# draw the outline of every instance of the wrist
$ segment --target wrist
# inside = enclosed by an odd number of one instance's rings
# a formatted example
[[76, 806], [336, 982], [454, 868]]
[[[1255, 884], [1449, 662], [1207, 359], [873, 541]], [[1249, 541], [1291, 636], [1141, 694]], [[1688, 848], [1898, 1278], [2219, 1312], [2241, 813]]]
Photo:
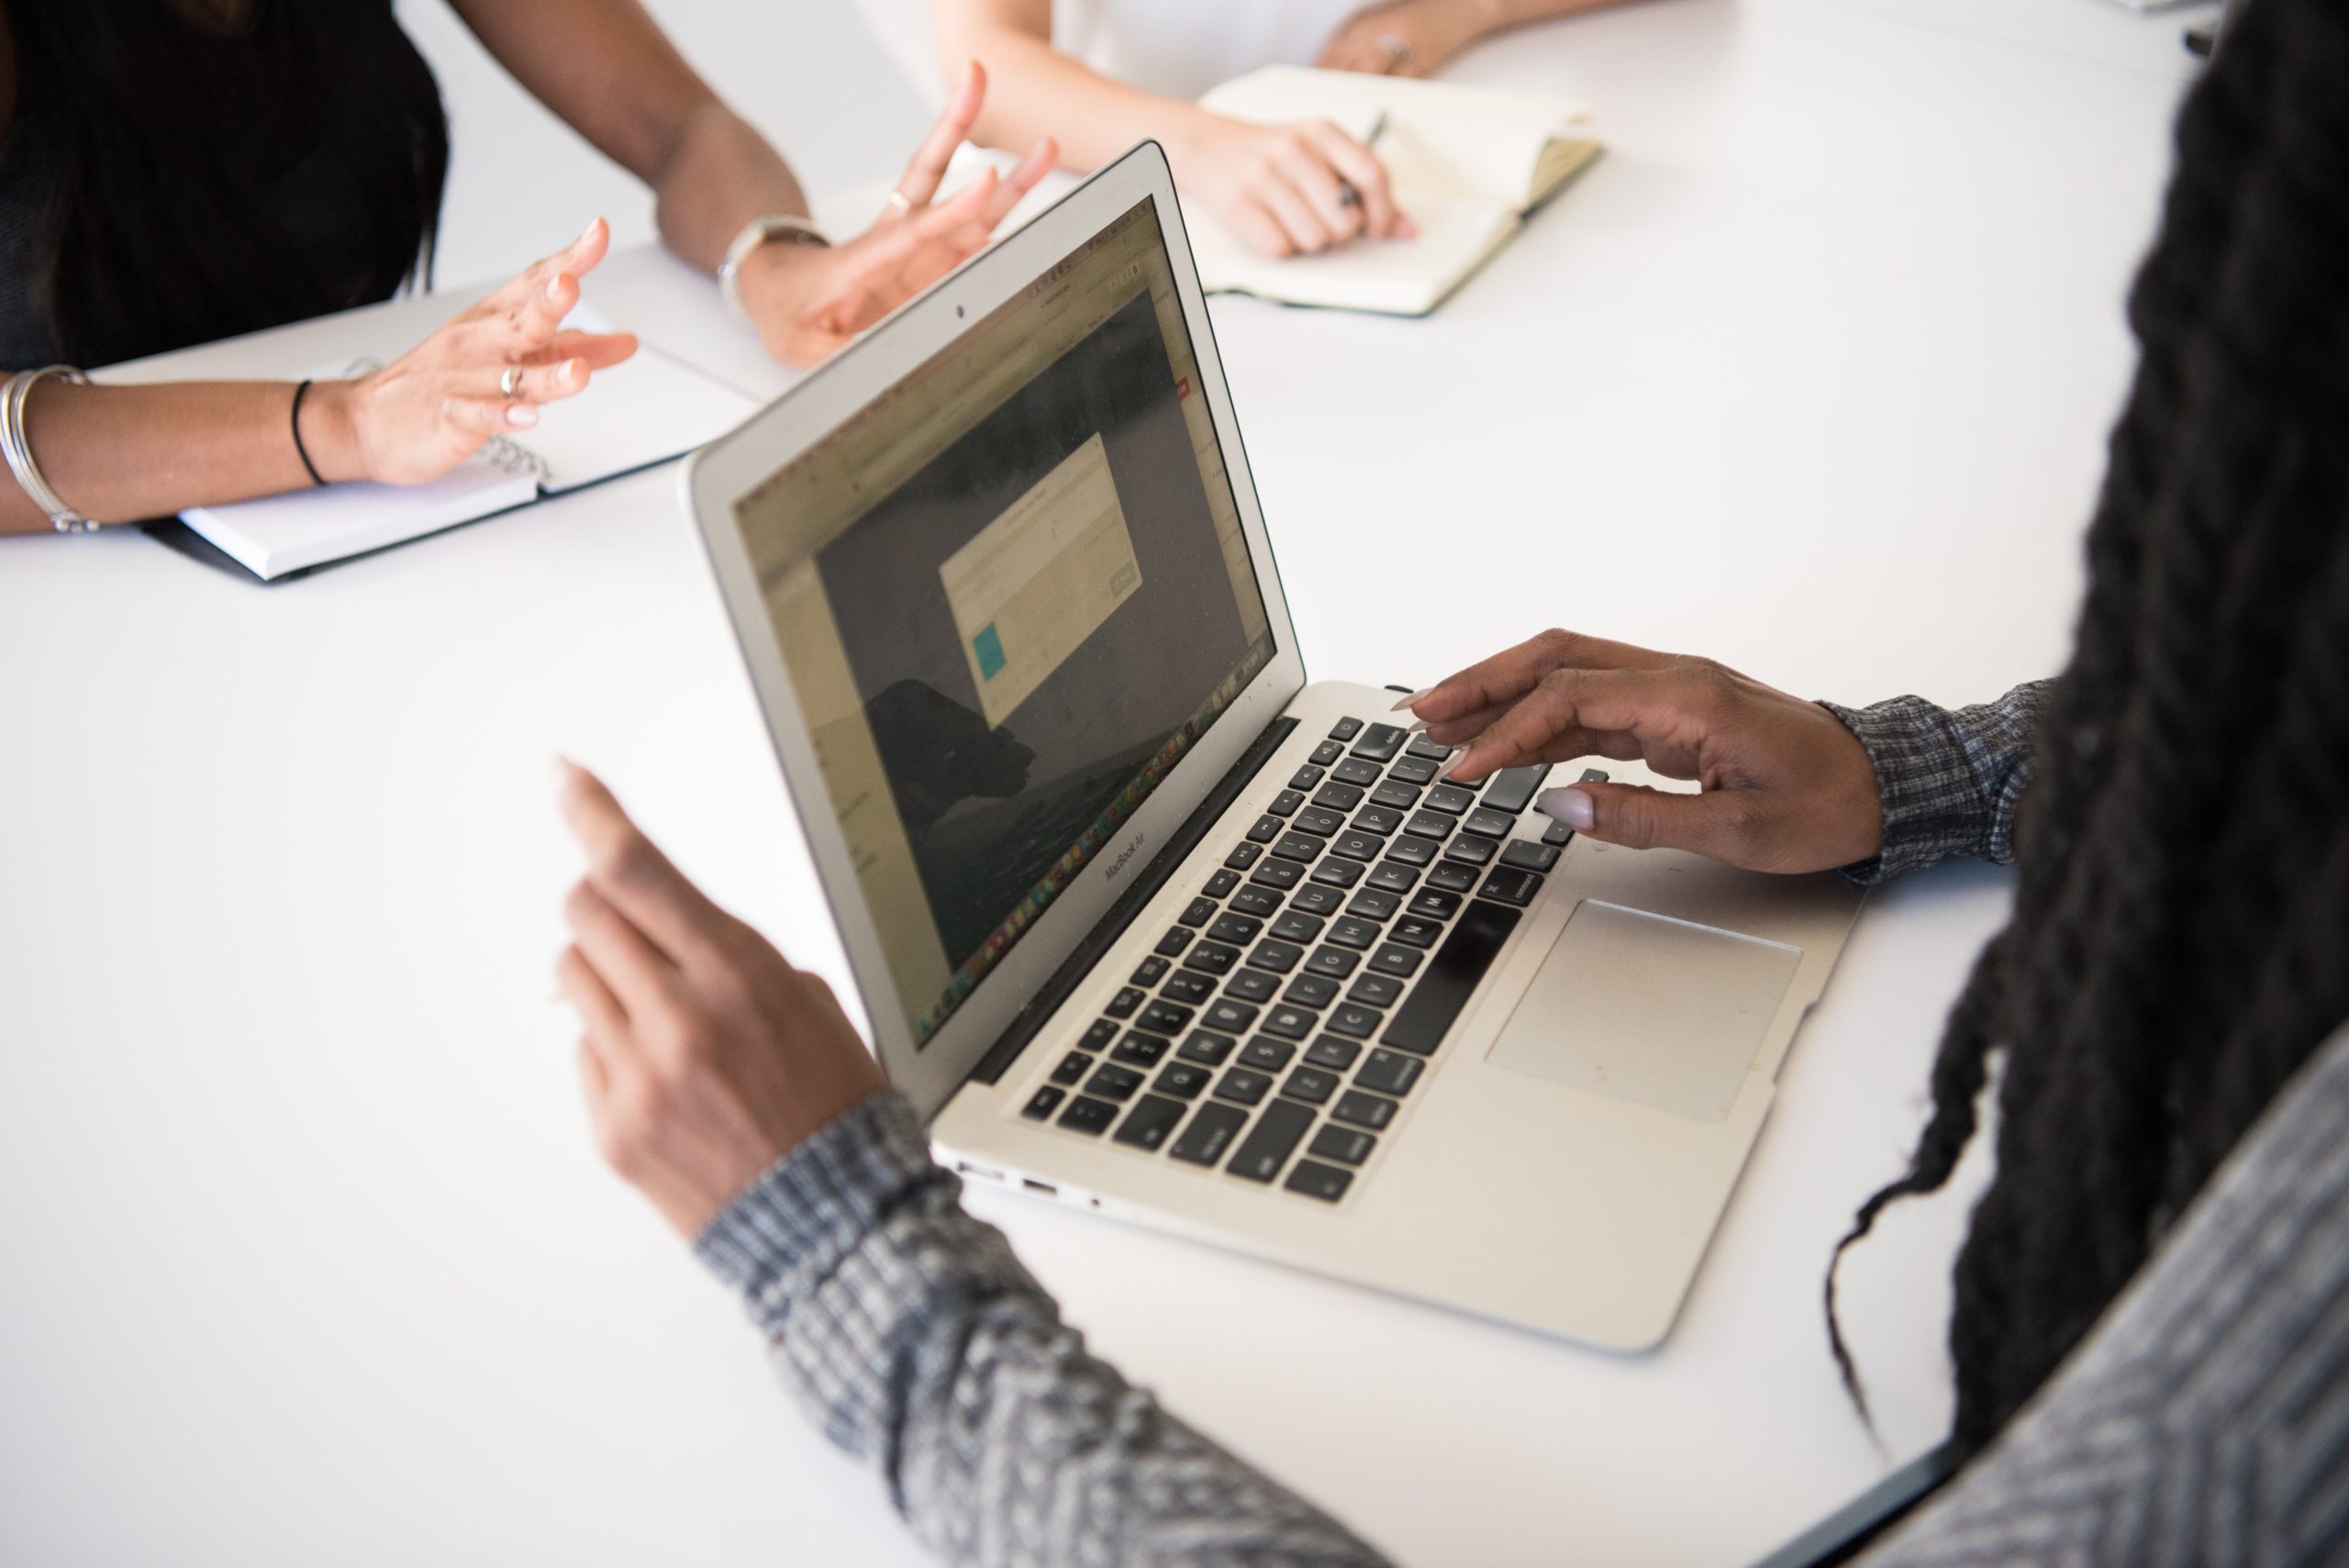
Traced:
[[1238, 127], [1238, 123], [1190, 105], [1175, 105], [1175, 116], [1166, 124], [1158, 137], [1178, 183], [1187, 181], [1197, 183], [1215, 157], [1218, 150]]
[[301, 444], [320, 478], [329, 483], [371, 479], [359, 434], [359, 406], [363, 382], [340, 379], [314, 382], [299, 410], [297, 428]]
[[736, 272], [736, 286], [744, 315], [764, 333], [795, 316], [812, 291], [817, 269], [829, 248], [821, 246], [774, 240], [756, 246], [741, 258]]

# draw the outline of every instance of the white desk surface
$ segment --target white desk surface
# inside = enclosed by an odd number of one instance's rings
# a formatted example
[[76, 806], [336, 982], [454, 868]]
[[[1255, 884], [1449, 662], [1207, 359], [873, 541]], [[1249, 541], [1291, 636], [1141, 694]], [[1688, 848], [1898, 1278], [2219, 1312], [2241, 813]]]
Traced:
[[[547, 759], [558, 750], [596, 765], [690, 872], [808, 964], [844, 980], [840, 954], [670, 470], [263, 591], [128, 534], [0, 545], [0, 1561], [55, 1564], [919, 1562], [884, 1500], [776, 1393], [738, 1311], [590, 1153], [551, 970], [573, 858], [551, 811]], [[1462, 61], [1459, 77], [1558, 90], [1598, 106], [1614, 150], [1432, 320], [1406, 323], [1223, 301], [1214, 317], [1300, 635], [1318, 673], [1415, 684], [1553, 622], [1715, 654], [1804, 694], [1982, 699], [2061, 662], [2080, 576], [2077, 544], [2131, 358], [2119, 302], [2153, 224], [2184, 62], [2176, 25], [2077, 0], [1671, 0], [1526, 34]], [[1832, 1237], [1909, 1147], [1940, 1018], [2010, 891], [2003, 873], [1952, 867], [1878, 896], [1789, 1062], [1777, 1106], [1673, 1338], [1649, 1357], [1600, 1355], [993, 1194], [976, 1197], [1103, 1350], [1185, 1415], [1327, 1505], [1409, 1564], [1742, 1563], [1876, 1478], [1884, 1465], [1839, 1392], [1821, 1342], [1818, 1286]], [[1962, 1193], [1902, 1213], [1849, 1269], [1849, 1321], [1896, 1456], [1920, 1451], [1946, 1418], [1946, 1266], [1967, 1207]], [[596, 295], [617, 317], [709, 351], [740, 340], [706, 288], [652, 255], [618, 258]]]

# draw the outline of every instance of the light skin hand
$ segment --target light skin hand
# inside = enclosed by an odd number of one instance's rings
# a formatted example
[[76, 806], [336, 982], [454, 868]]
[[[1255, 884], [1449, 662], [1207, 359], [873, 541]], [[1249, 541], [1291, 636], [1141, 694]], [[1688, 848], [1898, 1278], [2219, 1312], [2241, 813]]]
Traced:
[[1554, 629], [1480, 662], [1397, 705], [1408, 709], [1438, 743], [1465, 747], [1446, 768], [1447, 776], [1468, 784], [1501, 768], [1591, 756], [1642, 761], [1657, 773], [1700, 783], [1696, 795], [1614, 783], [1576, 784], [1545, 791], [1537, 805], [1589, 838], [1635, 848], [1665, 847], [1692, 851], [1746, 869], [1781, 873], [1820, 872], [1870, 859], [1883, 847], [1882, 806], [1874, 767], [1859, 741], [1827, 710], [1707, 660], [1664, 653]]
[[985, 100], [985, 72], [974, 63], [968, 70], [963, 86], [915, 154], [896, 188], [907, 199], [906, 212], [887, 209], [867, 231], [834, 248], [770, 242], [746, 257], [739, 276], [744, 302], [768, 351], [785, 362], [804, 367], [819, 361], [985, 246], [1001, 221], [1058, 161], [1058, 148], [1049, 138], [1034, 146], [1008, 178], [987, 170], [942, 206], [931, 206], [955, 148], [964, 139]]
[[[1319, 68], [1421, 78], [1433, 72], [1482, 35], [1485, 26], [1473, 8], [1455, 0], [1403, 0], [1399, 4], [1374, 6], [1356, 13], [1337, 29], [1315, 62]], [[1380, 40], [1390, 39], [1403, 47], [1399, 52]]]
[[559, 763], [559, 796], [563, 817], [586, 855], [588, 868], [563, 905], [573, 940], [557, 962], [561, 987], [582, 1018], [579, 1066], [591, 1123], [602, 1155], [689, 1240], [763, 1172], [842, 1113], [884, 1090], [884, 1078], [822, 978], [796, 970], [754, 930], [711, 902], [643, 835], [600, 781], [582, 768]]
[[1409, 239], [1418, 231], [1395, 203], [1387, 171], [1373, 151], [1334, 124], [1323, 120], [1270, 127], [1202, 114], [1167, 144], [1179, 183], [1198, 194], [1245, 243], [1265, 254], [1277, 257], [1319, 252], [1362, 239]]
[[[303, 432], [324, 477], [410, 484], [440, 477], [473, 454], [492, 436], [535, 426], [539, 406], [584, 391], [593, 373], [625, 361], [637, 348], [633, 336], [561, 329], [560, 323], [580, 298], [580, 278], [604, 258], [609, 229], [598, 217], [569, 247], [539, 261], [381, 370], [355, 380], [320, 383], [302, 410]], [[500, 383], [509, 367], [517, 371], [515, 395], [505, 395]]]

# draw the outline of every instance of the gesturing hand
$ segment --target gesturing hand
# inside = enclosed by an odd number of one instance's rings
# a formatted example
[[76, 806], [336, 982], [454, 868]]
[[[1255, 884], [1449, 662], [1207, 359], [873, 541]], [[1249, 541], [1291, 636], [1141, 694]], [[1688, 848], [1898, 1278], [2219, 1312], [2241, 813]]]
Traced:
[[304, 410], [304, 428], [322, 472], [330, 477], [406, 484], [438, 478], [471, 456], [492, 436], [535, 426], [539, 405], [584, 391], [593, 373], [626, 360], [637, 348], [634, 336], [561, 329], [560, 323], [580, 299], [579, 279], [603, 258], [608, 244], [608, 228], [599, 217], [569, 247], [537, 262], [391, 363], [358, 380], [320, 384]]
[[1397, 3], [1369, 6], [1353, 14], [1331, 37], [1315, 64], [1323, 69], [1416, 77], [1428, 76], [1483, 34], [1483, 25], [1462, 0], [1401, 0]]
[[1825, 870], [1867, 860], [1882, 849], [1883, 816], [1874, 767], [1861, 744], [1831, 713], [1707, 660], [1654, 652], [1620, 643], [1553, 629], [1462, 672], [1404, 702], [1439, 743], [1466, 746], [1449, 766], [1449, 776], [1472, 783], [1502, 767], [1591, 756], [1642, 761], [1658, 773], [1699, 781], [1696, 795], [1617, 784], [1580, 784], [1543, 793], [1541, 808], [1594, 839], [1627, 846], [1683, 848], [1748, 869], [1788, 873]]
[[585, 1026], [578, 1058], [592, 1123], [604, 1158], [689, 1238], [763, 1172], [829, 1122], [885, 1087], [883, 1077], [822, 979], [796, 971], [753, 929], [711, 903], [646, 839], [595, 775], [566, 763], [562, 766], [561, 804], [568, 825], [588, 855], [587, 873], [568, 895], [564, 912], [573, 938], [559, 962], [560, 983]]
[[770, 244], [751, 252], [738, 272], [743, 301], [768, 352], [786, 363], [803, 367], [818, 362], [985, 246], [1000, 222], [1058, 161], [1053, 141], [1040, 141], [1005, 180], [989, 168], [942, 206], [930, 206], [956, 150], [978, 115], [985, 90], [985, 72], [974, 61], [960, 91], [918, 150], [895, 189], [898, 198], [867, 231], [836, 247]]
[[1267, 126], [1208, 116], [1183, 138], [1174, 154], [1179, 180], [1201, 197], [1250, 247], [1274, 257], [1317, 252], [1362, 238], [1408, 239], [1418, 231], [1395, 205], [1386, 167], [1371, 150], [1333, 124], [1324, 121]]

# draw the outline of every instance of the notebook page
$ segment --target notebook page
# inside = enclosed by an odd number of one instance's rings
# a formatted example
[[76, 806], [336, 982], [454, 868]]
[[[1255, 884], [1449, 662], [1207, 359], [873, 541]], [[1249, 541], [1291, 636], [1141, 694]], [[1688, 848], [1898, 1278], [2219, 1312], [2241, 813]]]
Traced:
[[1366, 240], [1317, 255], [1274, 259], [1254, 252], [1210, 215], [1186, 208], [1185, 217], [1204, 288], [1211, 292], [1240, 292], [1304, 305], [1408, 316], [1428, 314], [1514, 232], [1520, 223], [1511, 204], [1477, 194], [1421, 189], [1397, 193], [1420, 230], [1412, 240]]
[[[540, 483], [547, 495], [559, 495], [681, 456], [722, 435], [763, 406], [762, 401], [650, 344], [641, 344], [629, 361], [595, 373], [584, 393], [540, 406], [539, 425], [503, 439], [538, 463]], [[610, 331], [608, 321], [583, 303], [564, 324], [590, 331]]]

